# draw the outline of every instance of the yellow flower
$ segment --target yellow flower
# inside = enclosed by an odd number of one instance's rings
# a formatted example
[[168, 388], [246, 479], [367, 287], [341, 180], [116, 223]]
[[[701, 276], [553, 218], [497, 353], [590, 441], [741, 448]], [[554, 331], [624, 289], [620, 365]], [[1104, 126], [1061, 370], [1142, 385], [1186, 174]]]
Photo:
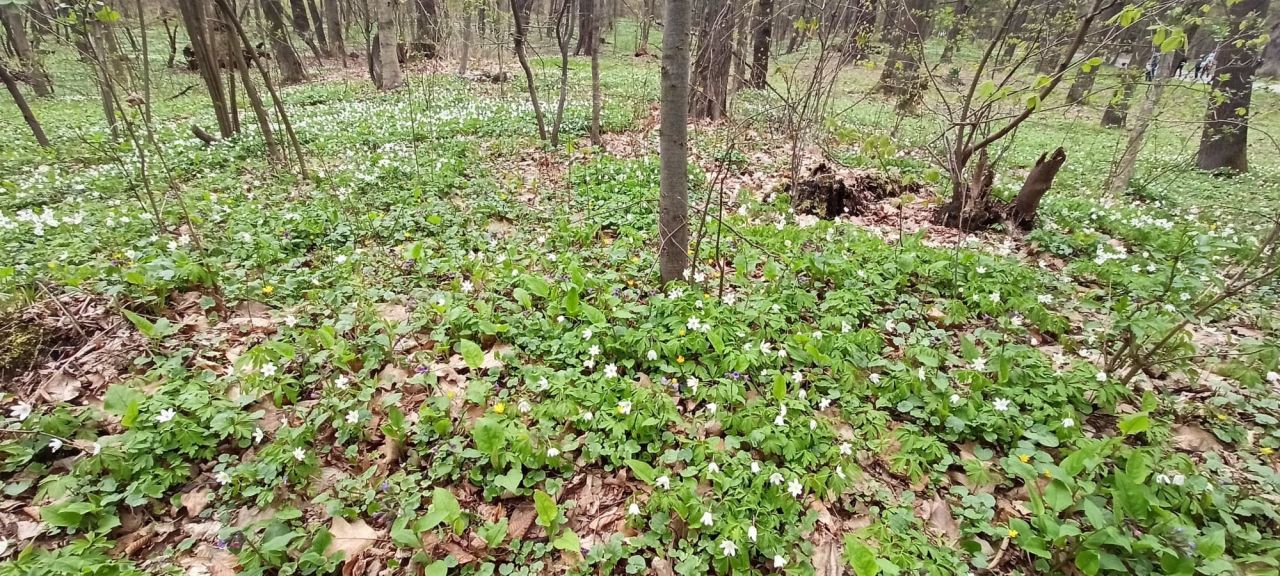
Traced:
[[683, 364], [685, 360], [685, 358], [681, 355], [680, 355], [676, 358], [676, 362], [679, 364]]
[[1274, 449], [1269, 447], [1264, 447], [1259, 451], [1264, 455], [1270, 455], [1274, 453]]
[[1018, 537], [1019, 533], [1018, 531], [1013, 529], [1009, 529], [1007, 533], [1007, 536], [1012, 539], [1016, 539]]
[[1052, 474], [1051, 470], [1047, 469], [1045, 469], [1042, 474], [1046, 478], [1052, 478]]
[[686, 335], [686, 330], [682, 328], [678, 332], [678, 336], [682, 336], [682, 337]]
[[633, 279], [628, 279], [627, 282], [628, 286], [635, 286], [635, 280]]
[[274, 287], [271, 285], [265, 285], [261, 290], [261, 292], [265, 295], [271, 295], [274, 291]]
[[493, 406], [493, 411], [498, 414], [503, 414], [505, 411], [505, 404], [502, 402], [498, 402]]
[[1022, 463], [1028, 463], [1030, 459], [1030, 455], [1024, 454], [1022, 454], [1017, 456]]
[[638, 263], [640, 260], [641, 259], [637, 256], [633, 256], [630, 260], [634, 263]]
[[1228, 417], [1224, 414], [1218, 414], [1216, 418], [1220, 421], [1227, 421]]

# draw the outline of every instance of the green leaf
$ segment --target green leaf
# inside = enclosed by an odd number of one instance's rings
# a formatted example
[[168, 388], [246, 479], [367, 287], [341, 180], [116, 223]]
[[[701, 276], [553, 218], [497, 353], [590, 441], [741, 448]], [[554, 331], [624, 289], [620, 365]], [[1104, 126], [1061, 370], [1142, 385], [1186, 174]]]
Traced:
[[437, 560], [426, 566], [424, 570], [424, 576], [447, 576], [448, 566], [444, 560]]
[[548, 494], [541, 490], [535, 490], [534, 495], [535, 508], [537, 515], [537, 523], [542, 526], [548, 528], [552, 527], [558, 515], [558, 510], [555, 500]]
[[1211, 560], [1221, 557], [1225, 551], [1225, 528], [1217, 527], [1206, 530], [1203, 536], [1198, 539], [1196, 550], [1203, 558]]
[[1082, 572], [1088, 576], [1094, 576], [1099, 573], [1101, 566], [1101, 561], [1097, 552], [1090, 550], [1083, 550], [1078, 553], [1075, 560], [1076, 567]]
[[484, 361], [484, 353], [480, 346], [471, 340], [463, 339], [458, 343], [458, 350], [466, 363], [472, 370], [478, 369]]
[[579, 290], [576, 288], [569, 291], [562, 300], [562, 304], [567, 312], [571, 314], [577, 314], [580, 308], [580, 297]]
[[848, 562], [852, 567], [856, 576], [876, 576], [880, 571], [880, 567], [875, 554], [868, 546], [852, 538], [847, 538], [845, 543], [846, 547], [846, 558]]
[[1126, 435], [1132, 435], [1150, 430], [1150, 419], [1147, 413], [1136, 413], [1127, 416], [1120, 420], [1118, 427], [1121, 432]]
[[1055, 512], [1061, 511], [1070, 506], [1073, 502], [1071, 491], [1061, 479], [1054, 479], [1045, 487], [1044, 494], [1045, 503]]
[[461, 509], [457, 500], [449, 490], [437, 487], [433, 492], [432, 501], [427, 513], [420, 521], [418, 528], [422, 530], [430, 530], [443, 523], [449, 522], [461, 515]]
[[644, 462], [638, 460], [630, 459], [626, 461], [627, 466], [632, 470], [634, 476], [638, 479], [647, 484], [653, 484], [657, 477], [657, 473], [651, 466]]
[[577, 554], [581, 554], [581, 544], [579, 536], [570, 529], [565, 528], [552, 542], [553, 547], [563, 551]]
[[506, 440], [505, 427], [502, 422], [493, 417], [486, 417], [477, 421], [472, 431], [472, 435], [477, 449], [495, 459], [504, 446]]
[[140, 410], [140, 405], [144, 397], [141, 393], [124, 385], [112, 385], [103, 397], [104, 409], [121, 417], [121, 425], [128, 429], [135, 423]]

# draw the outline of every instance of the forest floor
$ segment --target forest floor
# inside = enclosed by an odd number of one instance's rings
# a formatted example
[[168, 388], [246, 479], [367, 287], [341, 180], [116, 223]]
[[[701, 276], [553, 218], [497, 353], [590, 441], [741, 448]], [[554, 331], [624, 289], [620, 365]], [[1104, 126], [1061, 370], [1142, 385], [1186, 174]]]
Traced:
[[[483, 84], [418, 67], [403, 90], [379, 95], [355, 70], [283, 90], [311, 172], [270, 165], [255, 133], [205, 148], [188, 127], [214, 125], [195, 74], [155, 70], [156, 139], [144, 180], [130, 147], [110, 142], [91, 88], [72, 85], [34, 106], [56, 146], [38, 150], [15, 111], [0, 109], [0, 303], [0, 352], [6, 421], [0, 448], [0, 574], [327, 574], [635, 574], [773, 573], [818, 574], [1275, 574], [1280, 564], [1280, 319], [1274, 282], [1210, 307], [1235, 274], [1256, 274], [1259, 239], [1280, 209], [1280, 157], [1266, 134], [1279, 127], [1280, 95], [1257, 93], [1251, 173], [1226, 179], [1191, 169], [1205, 91], [1190, 84], [1171, 91], [1128, 196], [1098, 193], [1125, 134], [1098, 127], [1098, 104], [1037, 114], [1002, 151], [997, 194], [1012, 194], [1037, 155], [1062, 145], [1070, 156], [1031, 233], [960, 234], [927, 221], [946, 188], [929, 156], [941, 121], [929, 111], [900, 119], [889, 102], [864, 95], [878, 71], [854, 68], [840, 84], [821, 139], [799, 146], [802, 174], [823, 162], [851, 183], [881, 176], [901, 189], [847, 217], [824, 221], [789, 209], [791, 143], [775, 99], [743, 91], [731, 122], [693, 129], [693, 194], [697, 259], [687, 282], [661, 289], [656, 279], [657, 62], [618, 55], [603, 59], [605, 147], [588, 145], [588, 61], [573, 59], [562, 149], [542, 149], [520, 81]], [[1106, 369], [1123, 333], [1149, 344], [1172, 330], [1171, 346], [1132, 378]], [[538, 66], [542, 101], [552, 103], [557, 76], [549, 58]]]

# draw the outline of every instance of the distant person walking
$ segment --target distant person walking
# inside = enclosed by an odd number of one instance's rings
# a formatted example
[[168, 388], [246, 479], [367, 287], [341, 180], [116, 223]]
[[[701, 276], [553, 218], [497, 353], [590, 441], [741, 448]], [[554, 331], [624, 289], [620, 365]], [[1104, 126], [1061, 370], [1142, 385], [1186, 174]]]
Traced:
[[1201, 60], [1197, 62], [1195, 73], [1195, 79], [1198, 81], [1203, 80], [1207, 82], [1212, 76], [1216, 61], [1216, 52], [1210, 52], [1204, 56]]
[[1146, 82], [1151, 82], [1153, 79], [1159, 66], [1160, 55], [1154, 54], [1147, 64], [1145, 71]]

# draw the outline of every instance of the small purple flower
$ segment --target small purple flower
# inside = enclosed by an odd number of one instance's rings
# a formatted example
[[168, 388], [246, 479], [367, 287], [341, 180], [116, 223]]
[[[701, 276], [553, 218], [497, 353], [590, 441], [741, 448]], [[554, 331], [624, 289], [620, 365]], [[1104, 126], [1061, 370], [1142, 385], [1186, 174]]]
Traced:
[[384, 480], [379, 487], [380, 491], [385, 492], [389, 490], [390, 486], [389, 482]]

